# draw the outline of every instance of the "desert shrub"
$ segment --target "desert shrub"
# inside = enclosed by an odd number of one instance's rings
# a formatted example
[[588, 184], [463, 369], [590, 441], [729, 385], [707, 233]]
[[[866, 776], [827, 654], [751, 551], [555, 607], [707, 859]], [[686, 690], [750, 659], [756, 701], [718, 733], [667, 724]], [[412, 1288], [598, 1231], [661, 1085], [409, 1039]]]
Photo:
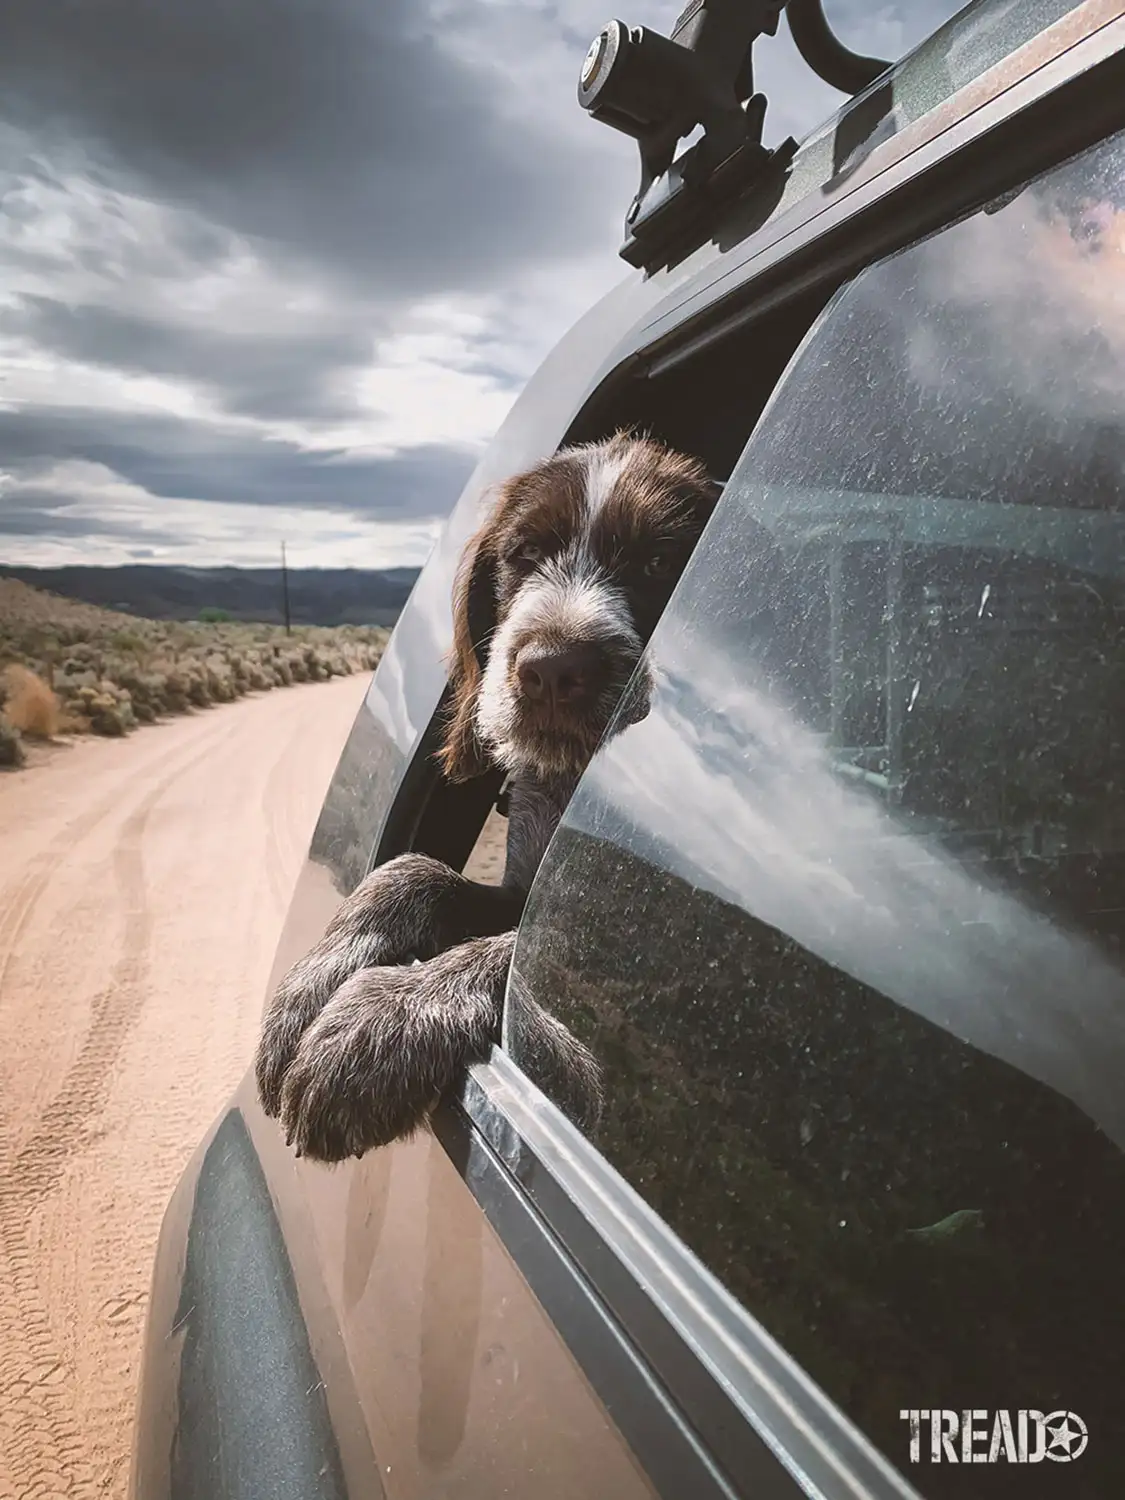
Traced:
[[[232, 701], [244, 694], [373, 669], [381, 657], [388, 633], [372, 627], [295, 627], [287, 634], [279, 626], [231, 621], [222, 610], [204, 610], [202, 622], [154, 621], [61, 598], [12, 580], [0, 579], [0, 712], [15, 690], [17, 703], [31, 681], [38, 701], [55, 709], [42, 723], [47, 732], [124, 734], [138, 722], [149, 723], [162, 716]], [[20, 735], [10, 716], [3, 756], [23, 756]], [[36, 732], [33, 718], [26, 733]]]
[[144, 673], [139, 669], [117, 667], [110, 674], [110, 680], [129, 694], [135, 712], [143, 705], [147, 708], [151, 707], [154, 683], [150, 674]]
[[92, 732], [107, 737], [123, 737], [127, 731], [126, 720], [115, 700], [103, 695], [91, 701], [89, 719]]
[[155, 670], [126, 669], [117, 671], [112, 680], [117, 686], [128, 694], [133, 713], [139, 722], [154, 723], [160, 714], [171, 711], [167, 702], [166, 677], [162, 672]]
[[113, 649], [121, 653], [139, 655], [145, 651], [146, 643], [144, 637], [134, 630], [125, 629], [113, 632], [109, 638], [109, 642]]
[[0, 712], [0, 767], [17, 768], [23, 764], [25, 756], [20, 733], [5, 713]]
[[228, 611], [220, 607], [207, 606], [201, 609], [198, 614], [198, 620], [205, 624], [213, 624], [231, 621], [231, 616]]
[[74, 671], [58, 672], [55, 677], [54, 688], [59, 697], [63, 699], [76, 696], [83, 686], [96, 686], [99, 679], [95, 671], [84, 669], [76, 664]]
[[217, 655], [207, 657], [203, 664], [203, 673], [210, 699], [215, 703], [223, 703], [233, 701], [235, 695], [233, 678], [228, 666], [223, 658]]
[[188, 712], [191, 707], [187, 674], [169, 663], [154, 664], [153, 675], [155, 679], [152, 700], [158, 711], [175, 714]]
[[119, 691], [116, 695], [116, 701], [117, 711], [124, 723], [126, 730], [131, 730], [136, 728], [138, 722], [130, 695], [124, 691]]
[[59, 733], [61, 710], [59, 698], [49, 685], [37, 674], [25, 666], [14, 663], [5, 668], [5, 713], [12, 725], [22, 734], [30, 738], [50, 739]]

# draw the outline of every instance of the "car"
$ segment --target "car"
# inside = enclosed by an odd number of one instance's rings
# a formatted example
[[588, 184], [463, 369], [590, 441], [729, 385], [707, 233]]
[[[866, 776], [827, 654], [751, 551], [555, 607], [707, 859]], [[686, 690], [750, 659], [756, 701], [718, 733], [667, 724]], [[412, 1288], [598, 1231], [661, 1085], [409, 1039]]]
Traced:
[[[499, 820], [500, 775], [452, 786], [436, 770], [453, 574], [490, 486], [561, 447], [634, 426], [705, 460], [723, 495], [647, 648], [648, 711], [610, 727], [542, 863], [517, 935], [502, 1042], [434, 1112], [431, 1131], [331, 1170], [294, 1157], [246, 1078], [178, 1184], [160, 1235], [148, 1315], [131, 1484], [133, 1500], [449, 1500], [755, 1497], [1110, 1497], [1125, 1494], [1125, 1291], [1125, 231], [1125, 14], [1107, 0], [976, 0], [895, 66], [852, 57], [827, 33], [819, 6], [790, 1], [790, 22], [806, 56], [855, 95], [808, 140], [766, 152], [742, 54], [783, 7], [691, 4], [673, 40], [615, 23], [598, 36], [578, 86], [587, 109], [639, 139], [643, 174], [622, 251], [634, 269], [547, 357], [470, 479], [396, 626], [332, 779], [280, 943], [270, 989], [373, 866], [413, 849], [465, 868], [483, 860]], [[597, 1128], [579, 1130], [525, 1055], [520, 1010], [528, 998], [549, 1009], [598, 1059], [606, 1100]], [[710, 84], [736, 63], [745, 133], [733, 146]], [[671, 150], [703, 118], [701, 154], [687, 167]]]

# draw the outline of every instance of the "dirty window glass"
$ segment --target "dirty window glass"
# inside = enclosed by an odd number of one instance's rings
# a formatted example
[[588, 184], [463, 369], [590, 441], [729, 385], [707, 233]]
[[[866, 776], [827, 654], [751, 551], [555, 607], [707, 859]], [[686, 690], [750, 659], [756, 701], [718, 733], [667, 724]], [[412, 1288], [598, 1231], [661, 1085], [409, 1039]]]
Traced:
[[[513, 967], [506, 1040], [516, 1060], [580, 1121], [617, 1169], [926, 1495], [1125, 1494], [1125, 1443], [1117, 1410], [1125, 1377], [1125, 548], [1125, 144], [1119, 136], [1010, 198], [866, 272], [825, 311], [768, 407], [655, 637], [629, 703], [578, 792], [532, 891]], [[979, 1414], [989, 1436], [1003, 1413], [1073, 1411], [1088, 1426], [1088, 1450], [1072, 1460], [1048, 1432], [1051, 1462], [1016, 1464], [1002, 1443], [994, 1463], [932, 1462], [928, 1428], [915, 1466], [905, 1411]], [[548, 1010], [600, 1069], [601, 1115], [593, 1124], [590, 1084], [531, 1031], [534, 1006]]]

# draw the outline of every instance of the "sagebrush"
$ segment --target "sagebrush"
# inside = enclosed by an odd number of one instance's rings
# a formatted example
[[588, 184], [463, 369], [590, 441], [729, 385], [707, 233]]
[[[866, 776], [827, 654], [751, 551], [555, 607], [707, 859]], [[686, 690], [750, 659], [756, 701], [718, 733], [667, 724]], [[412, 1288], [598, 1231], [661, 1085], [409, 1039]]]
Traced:
[[145, 619], [62, 598], [11, 579], [0, 579], [0, 765], [22, 763], [21, 736], [51, 739], [60, 732], [124, 736], [138, 724], [233, 701], [249, 693], [372, 670], [381, 655], [390, 632], [377, 626], [295, 627], [289, 635], [279, 626], [239, 623], [213, 618], [196, 622], [165, 622]]

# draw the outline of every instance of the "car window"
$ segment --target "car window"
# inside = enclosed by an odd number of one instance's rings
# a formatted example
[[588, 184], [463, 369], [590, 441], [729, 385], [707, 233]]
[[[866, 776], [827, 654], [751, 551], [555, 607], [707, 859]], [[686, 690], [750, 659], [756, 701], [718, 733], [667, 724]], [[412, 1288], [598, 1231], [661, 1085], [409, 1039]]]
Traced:
[[[547, 1060], [529, 1017], [542, 1006], [598, 1064], [604, 1104], [589, 1134], [614, 1166], [894, 1461], [910, 1469], [908, 1411], [1074, 1411], [1090, 1429], [1075, 1494], [1123, 1494], [1125, 1461], [1116, 1408], [1125, 1373], [1121, 1263], [1125, 1215], [1125, 138], [1117, 137], [997, 204], [865, 272], [832, 302], [799, 351], [736, 468], [615, 725], [574, 798], [530, 896], [513, 965], [505, 1039], [513, 1057], [579, 1120], [590, 1105], [588, 1081]], [[1019, 1469], [1003, 1451], [995, 1464], [934, 1463], [910, 1476], [927, 1495], [1033, 1494], [1054, 1463]]]

